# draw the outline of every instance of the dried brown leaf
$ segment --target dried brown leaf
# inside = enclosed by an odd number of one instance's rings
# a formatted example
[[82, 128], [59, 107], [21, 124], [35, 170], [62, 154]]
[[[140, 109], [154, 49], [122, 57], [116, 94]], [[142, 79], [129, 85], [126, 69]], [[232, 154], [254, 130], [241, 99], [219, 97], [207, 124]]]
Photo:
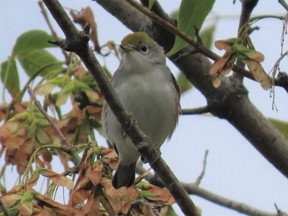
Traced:
[[[92, 184], [90, 180], [87, 176], [83, 175], [85, 176], [79, 176], [72, 191], [71, 192], [69, 203], [72, 206], [74, 206], [80, 203], [81, 203], [88, 198], [88, 196], [90, 193], [90, 189], [92, 188]], [[79, 172], [80, 173], [84, 173], [86, 172], [81, 172], [81, 168]], [[83, 170], [83, 167], [82, 168]]]
[[20, 204], [19, 207], [19, 211], [20, 215], [26, 216], [31, 215], [32, 215], [33, 211], [33, 205], [32, 201], [30, 202], [25, 202]]
[[116, 190], [112, 185], [111, 180], [104, 178], [103, 177], [101, 183], [105, 189], [106, 197], [108, 198], [109, 202], [113, 208], [114, 212], [118, 214], [122, 213], [123, 214], [127, 214], [133, 202], [137, 199], [139, 195], [139, 191], [134, 187], [126, 188], [127, 187], [122, 187]]
[[104, 166], [101, 164], [97, 164], [97, 163], [95, 164], [87, 170], [85, 175], [87, 176], [94, 186], [97, 186], [100, 182], [102, 178], [104, 169]]
[[97, 27], [92, 9], [89, 7], [85, 7], [87, 8], [83, 8], [79, 13], [73, 10], [70, 11], [70, 13], [73, 18], [74, 22], [79, 23], [83, 28], [85, 25], [89, 25], [90, 29], [90, 38], [94, 44], [94, 50], [99, 53], [100, 53], [100, 48], [98, 40], [97, 29]]
[[256, 81], [258, 81], [261, 85], [263, 89], [268, 90], [272, 85], [272, 81], [270, 77], [268, 76], [260, 63], [256, 61], [252, 60], [244, 60], [243, 62], [247, 65], [249, 69]]
[[44, 205], [48, 206], [58, 213], [59, 214], [67, 216], [70, 215], [74, 215], [78, 213], [79, 211], [79, 209], [72, 207], [68, 205], [64, 205], [57, 202], [51, 199], [40, 194], [35, 194], [35, 198], [43, 203], [41, 204]]
[[[100, 204], [100, 197], [98, 196], [95, 197], [95, 196], [92, 192], [88, 197], [87, 201], [85, 205], [82, 209], [81, 215], [86, 216], [86, 215], [91, 216], [97, 216], [99, 212]], [[79, 214], [78, 216], [80, 216]]]
[[145, 183], [144, 182], [141, 186], [141, 188], [143, 191], [147, 191], [152, 194], [150, 195], [152, 196], [147, 196], [146, 199], [147, 199], [154, 202], [153, 203], [161, 204], [166, 205], [172, 205], [175, 201], [173, 197], [170, 193], [166, 188], [161, 188], [151, 184]]
[[[230, 51], [234, 48], [231, 47], [233, 46], [234, 40], [232, 39], [227, 39], [229, 40], [221, 40], [215, 41], [215, 47], [220, 50], [224, 50], [222, 49], [229, 51]], [[233, 40], [232, 42], [231, 40], [232, 40]]]
[[8, 208], [14, 205], [20, 200], [21, 200], [22, 196], [22, 195], [17, 193], [11, 192], [9, 192], [0, 197], [1, 202], [4, 207], [7, 208]]
[[65, 176], [62, 175], [55, 172], [54, 171], [43, 168], [39, 168], [39, 170], [40, 174], [46, 177], [50, 180], [54, 182], [56, 185], [68, 187], [67, 188], [70, 190], [72, 189], [73, 185], [73, 181], [72, 181]]

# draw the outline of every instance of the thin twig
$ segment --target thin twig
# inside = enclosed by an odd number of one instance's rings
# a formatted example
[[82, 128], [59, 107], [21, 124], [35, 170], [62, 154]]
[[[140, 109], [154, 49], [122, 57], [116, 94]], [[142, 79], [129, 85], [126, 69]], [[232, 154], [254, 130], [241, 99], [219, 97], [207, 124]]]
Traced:
[[288, 214], [284, 212], [279, 208], [278, 207], [276, 203], [274, 203], [275, 209], [276, 207], [277, 215], [278, 216], [287, 216]]
[[[277, 82], [277, 85], [283, 87], [288, 93], [288, 86], [287, 73], [285, 77], [280, 71], [280, 64], [284, 57], [286, 57], [288, 54], [288, 49], [285, 53], [281, 54], [282, 55], [278, 58], [270, 72], [272, 77], [272, 87], [271, 91], [272, 99], [272, 110], [276, 109], [275, 110], [277, 111], [278, 110], [276, 105], [275, 98], [276, 97], [275, 92], [275, 86]], [[277, 78], [275, 78], [277, 73], [278, 71], [278, 75]]]
[[27, 90], [33, 101], [35, 105], [38, 109], [44, 116], [47, 119], [51, 126], [54, 130], [60, 139], [61, 144], [66, 148], [69, 150], [71, 147], [71, 146], [68, 142], [68, 141], [65, 136], [64, 136], [60, 130], [53, 121], [44, 109], [41, 104], [36, 97], [33, 91], [30, 87], [31, 86], [27, 86]]
[[196, 185], [199, 186], [205, 174], [207, 164], [207, 160], [209, 151], [207, 150], [206, 150], [204, 155], [203, 164], [202, 171], [198, 177], [195, 182]]
[[207, 106], [203, 107], [188, 109], [182, 109], [180, 114], [183, 115], [191, 115], [202, 114], [209, 113], [211, 111], [211, 107], [210, 106]]

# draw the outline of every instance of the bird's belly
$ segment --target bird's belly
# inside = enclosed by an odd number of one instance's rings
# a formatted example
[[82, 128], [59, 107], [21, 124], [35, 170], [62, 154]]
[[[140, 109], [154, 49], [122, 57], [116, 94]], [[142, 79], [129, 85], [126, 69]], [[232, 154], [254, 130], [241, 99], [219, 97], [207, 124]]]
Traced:
[[[169, 86], [165, 86], [160, 83], [156, 83], [148, 85], [141, 83], [135, 83], [134, 88], [128, 90], [124, 88], [121, 94], [120, 100], [129, 113], [131, 113], [136, 120], [137, 124], [144, 133], [151, 139], [151, 143], [159, 148], [172, 131], [174, 127], [174, 117], [176, 110], [175, 99], [172, 97], [173, 93]], [[120, 87], [119, 91], [122, 90]]]

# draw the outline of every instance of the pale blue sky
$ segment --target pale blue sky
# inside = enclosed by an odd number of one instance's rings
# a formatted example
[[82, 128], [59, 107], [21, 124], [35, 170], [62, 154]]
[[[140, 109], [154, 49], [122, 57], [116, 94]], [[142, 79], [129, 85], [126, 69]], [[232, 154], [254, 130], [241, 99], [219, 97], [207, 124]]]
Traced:
[[[202, 182], [201, 187], [221, 195], [250, 205], [260, 209], [275, 212], [274, 203], [280, 208], [288, 213], [288, 180], [280, 173], [264, 158], [254, 148], [249, 142], [224, 120], [209, 116], [181, 116], [177, 130], [170, 141], [162, 147], [162, 155], [180, 180], [187, 182], [194, 182], [201, 171], [203, 157], [205, 150], [209, 149], [208, 163], [206, 173]], [[20, 34], [28, 30], [35, 29], [48, 30], [36, 1], [24, 1], [18, 0], [10, 1], [0, 0], [0, 24], [1, 28], [0, 39], [0, 62], [5, 61], [10, 54], [16, 39]], [[257, 50], [261, 51], [265, 56], [264, 68], [269, 72], [280, 53], [280, 40], [282, 28], [281, 22], [275, 20], [259, 21], [261, 29], [252, 35], [252, 39]], [[117, 43], [130, 31], [93, 1], [62, 0], [61, 3], [66, 6], [78, 10], [88, 5], [92, 6], [98, 26], [100, 45], [111, 39]], [[249, 81], [245, 81], [250, 92], [250, 98], [255, 104], [266, 116], [284, 120], [288, 119], [287, 104], [288, 96], [284, 89], [276, 88], [276, 100], [278, 112], [272, 110], [272, 101], [268, 92], [262, 90], [259, 84]], [[238, 21], [237, 17], [240, 13], [240, 4], [238, 0], [235, 6], [232, 1], [217, 0], [212, 11], [219, 15], [224, 15], [231, 18], [220, 19], [215, 34], [215, 40], [235, 37], [237, 31]], [[223, 208], [197, 197], [193, 196], [193, 200], [202, 210], [203, 216], [227, 215], [232, 216], [241, 215], [239, 213]], [[194, 88], [184, 95], [181, 101], [182, 107], [187, 108], [197, 107], [205, 105], [205, 98]], [[260, 1], [255, 10], [255, 14], [284, 14], [284, 9], [275, 1]], [[180, 5], [180, 0], [168, 1], [162, 0], [163, 6], [169, 13]], [[111, 71], [115, 70], [119, 64], [116, 58], [110, 57], [105, 60]], [[170, 69], [176, 74], [178, 70], [169, 62]], [[25, 75], [21, 76], [21, 81], [25, 80]], [[219, 55], [224, 52], [215, 50]], [[0, 168], [3, 161], [3, 157], [0, 161]], [[0, 83], [0, 91], [2, 91], [2, 84]], [[63, 35], [61, 31], [58, 31], [59, 35]], [[102, 58], [98, 56], [99, 60], [103, 62]], [[287, 66], [282, 68], [287, 71]], [[101, 139], [102, 144], [105, 140]]]

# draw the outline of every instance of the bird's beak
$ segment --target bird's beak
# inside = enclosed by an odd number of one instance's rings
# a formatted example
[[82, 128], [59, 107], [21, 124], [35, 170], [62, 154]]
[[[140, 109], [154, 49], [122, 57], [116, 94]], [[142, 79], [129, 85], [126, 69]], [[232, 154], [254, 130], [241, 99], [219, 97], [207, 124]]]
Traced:
[[120, 48], [120, 52], [125, 53], [127, 53], [133, 51], [133, 48], [130, 46], [120, 44], [119, 46]]

